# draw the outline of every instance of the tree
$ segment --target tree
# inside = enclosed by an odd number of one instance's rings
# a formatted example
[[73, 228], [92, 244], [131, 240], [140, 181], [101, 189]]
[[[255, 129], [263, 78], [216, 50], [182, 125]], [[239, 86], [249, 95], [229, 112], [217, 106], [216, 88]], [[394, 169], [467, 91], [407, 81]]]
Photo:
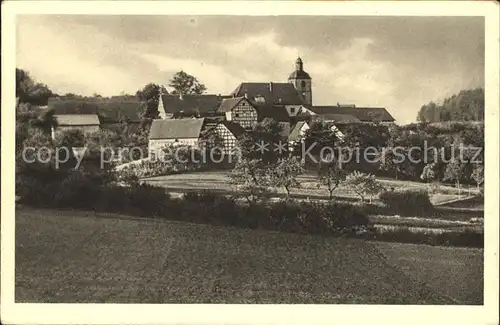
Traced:
[[473, 170], [471, 177], [475, 182], [477, 186], [477, 189], [480, 193], [480, 187], [484, 182], [484, 165], [482, 164], [475, 164]]
[[370, 196], [370, 201], [371, 203], [372, 196], [377, 194], [384, 190], [384, 187], [376, 180], [375, 176], [371, 174], [367, 174], [356, 171], [346, 176], [346, 185], [354, 191], [364, 202], [366, 194]]
[[287, 197], [289, 197], [291, 189], [300, 187], [300, 184], [296, 178], [304, 172], [303, 167], [299, 160], [295, 157], [288, 157], [280, 160], [271, 170], [271, 185], [278, 187], [282, 187], [285, 189]]
[[175, 74], [171, 80], [170, 79], [169, 87], [173, 88], [172, 94], [181, 94], [185, 95], [192, 94], [201, 95], [207, 90], [206, 86], [202, 83], [195, 77], [181, 70]]
[[429, 183], [435, 180], [436, 179], [435, 166], [437, 166], [433, 163], [430, 163], [425, 166], [420, 177], [422, 180], [428, 183]]
[[270, 191], [269, 187], [271, 183], [269, 175], [269, 168], [265, 168], [259, 160], [249, 160], [242, 157], [237, 163], [229, 175], [231, 184], [235, 185], [242, 193], [249, 204], [254, 204], [266, 196]]
[[251, 160], [255, 159], [259, 161], [263, 164], [276, 164], [280, 159], [288, 156], [287, 139], [282, 134], [283, 127], [279, 123], [272, 119], [265, 119], [255, 125], [251, 131], [247, 132], [238, 140], [238, 144], [242, 157]]
[[454, 181], [456, 186], [459, 190], [459, 198], [460, 196], [460, 182], [462, 178], [464, 175], [464, 165], [459, 159], [455, 158], [453, 158], [446, 166], [446, 167], [443, 180], [448, 181]]
[[143, 104], [142, 111], [142, 118], [148, 118], [157, 119], [159, 116], [158, 106], [159, 102], [159, 98], [161, 94], [168, 94], [167, 90], [164, 87], [154, 83], [149, 83], [141, 89], [136, 92], [136, 95]]
[[29, 103], [35, 105], [43, 106], [47, 104], [49, 98], [54, 95], [50, 89], [44, 84], [35, 82], [31, 77], [27, 71], [20, 69], [16, 68], [16, 97], [19, 98], [19, 103]]
[[329, 199], [332, 200], [333, 198], [333, 194], [334, 190], [338, 187], [341, 182], [345, 180], [346, 176], [345, 172], [337, 161], [333, 161], [329, 162], [320, 162], [318, 168], [318, 179], [319, 183], [318, 186], [322, 185], [326, 186], [329, 194]]

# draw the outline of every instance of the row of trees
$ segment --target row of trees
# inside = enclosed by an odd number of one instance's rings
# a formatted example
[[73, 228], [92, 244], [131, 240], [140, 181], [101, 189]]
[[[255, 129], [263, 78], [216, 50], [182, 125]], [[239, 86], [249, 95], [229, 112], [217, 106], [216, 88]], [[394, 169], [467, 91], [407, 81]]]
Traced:
[[422, 106], [419, 111], [416, 119], [421, 122], [461, 121], [484, 121], [484, 88], [479, 88], [477, 89], [464, 90], [445, 99], [441, 105], [431, 101], [427, 104]]

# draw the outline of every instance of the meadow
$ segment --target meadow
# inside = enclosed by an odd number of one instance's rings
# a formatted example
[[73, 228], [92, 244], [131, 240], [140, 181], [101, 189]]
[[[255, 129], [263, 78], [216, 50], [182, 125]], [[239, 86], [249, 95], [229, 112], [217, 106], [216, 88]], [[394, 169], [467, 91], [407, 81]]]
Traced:
[[417, 304], [481, 304], [483, 287], [483, 249], [448, 248], [304, 235], [157, 220], [83, 211], [59, 211], [21, 207], [16, 212], [16, 302], [116, 303], [302, 303]]

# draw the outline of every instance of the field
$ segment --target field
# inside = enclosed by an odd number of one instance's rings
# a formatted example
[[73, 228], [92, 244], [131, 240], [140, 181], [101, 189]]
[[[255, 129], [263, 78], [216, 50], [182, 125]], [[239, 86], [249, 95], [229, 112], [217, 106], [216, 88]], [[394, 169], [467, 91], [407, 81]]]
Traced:
[[[224, 192], [229, 192], [234, 191], [226, 172], [196, 172], [184, 174], [178, 174], [154, 177], [145, 179], [143, 181], [152, 185], [161, 186], [169, 189], [173, 191], [198, 190], [203, 189]], [[315, 175], [309, 174], [298, 177], [302, 188], [292, 189], [291, 195], [297, 197], [305, 198], [328, 199], [328, 194], [327, 190], [323, 185], [318, 188]], [[387, 188], [402, 189], [428, 189], [427, 185], [423, 183], [390, 179], [379, 179], [383, 186]], [[452, 200], [457, 198], [458, 193], [458, 189], [448, 186], [441, 185], [439, 189], [438, 193], [431, 195], [431, 203], [438, 204]], [[337, 199], [351, 201], [360, 199], [357, 195], [346, 186], [340, 186], [335, 190], [334, 194]], [[278, 189], [278, 194], [282, 195], [285, 193], [283, 189]], [[468, 191], [462, 190], [462, 196], [465, 196]], [[475, 193], [475, 189], [471, 189], [471, 193]]]
[[29, 302], [198, 303], [303, 303], [482, 304], [482, 250], [433, 247], [429, 246], [367, 242], [362, 240], [331, 238], [198, 225], [178, 222], [137, 219], [115, 215], [70, 211], [35, 210], [19, 207], [16, 214], [16, 302]]

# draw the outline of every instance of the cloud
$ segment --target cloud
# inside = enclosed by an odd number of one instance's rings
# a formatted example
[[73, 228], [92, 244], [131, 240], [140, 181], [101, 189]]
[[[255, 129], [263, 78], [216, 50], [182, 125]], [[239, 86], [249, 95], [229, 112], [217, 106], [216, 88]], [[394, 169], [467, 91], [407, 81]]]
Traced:
[[321, 17], [282, 16], [264, 17], [240, 16], [69, 16], [36, 16], [19, 16], [18, 23], [18, 67], [25, 69], [58, 93], [72, 92], [90, 95], [95, 92], [105, 95], [114, 95], [123, 91], [133, 93], [151, 81], [166, 85], [173, 74], [182, 69], [195, 76], [206, 85], [211, 93], [229, 93], [242, 81], [285, 81], [293, 70], [296, 57], [300, 55], [304, 61], [304, 67], [313, 79], [313, 100], [315, 104], [351, 103], [360, 106], [385, 106], [401, 124], [415, 120], [419, 107], [424, 104], [467, 88], [484, 85], [484, 19], [472, 17]]

